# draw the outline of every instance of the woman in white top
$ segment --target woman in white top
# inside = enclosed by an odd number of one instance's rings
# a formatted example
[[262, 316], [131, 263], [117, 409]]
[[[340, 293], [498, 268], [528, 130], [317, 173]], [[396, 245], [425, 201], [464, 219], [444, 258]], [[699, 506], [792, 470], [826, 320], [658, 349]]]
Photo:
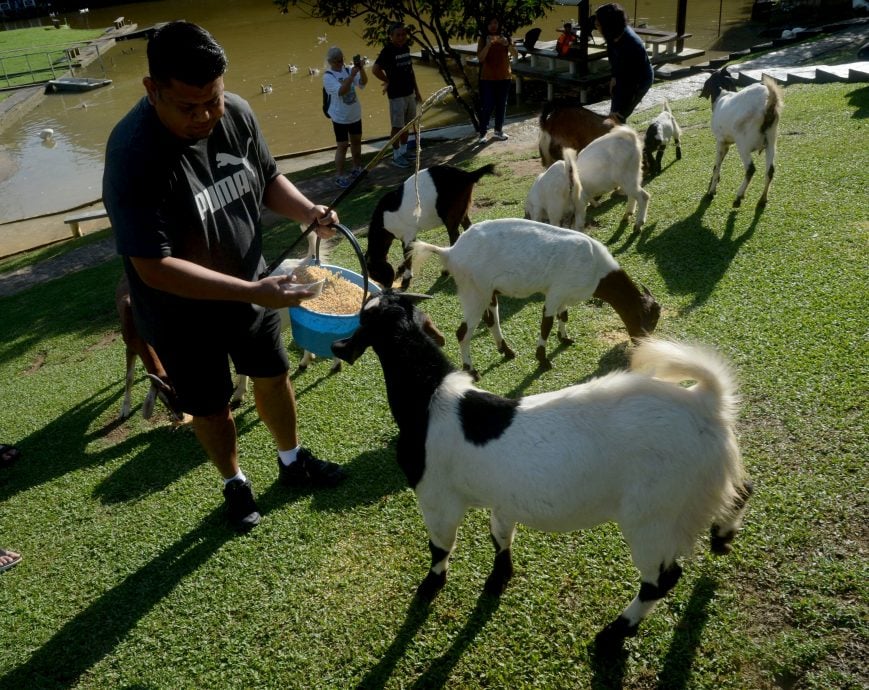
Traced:
[[[332, 121], [336, 139], [335, 163], [337, 176], [335, 182], [340, 188], [347, 188], [351, 182], [362, 170], [361, 143], [362, 138], [361, 105], [357, 97], [356, 88], [363, 89], [369, 80], [361, 60], [356, 61], [352, 68], [345, 67], [342, 49], [332, 46], [327, 53], [328, 68], [323, 75], [324, 88], [330, 98], [328, 114]], [[345, 157], [349, 146], [354, 167], [349, 176], [344, 175]]]

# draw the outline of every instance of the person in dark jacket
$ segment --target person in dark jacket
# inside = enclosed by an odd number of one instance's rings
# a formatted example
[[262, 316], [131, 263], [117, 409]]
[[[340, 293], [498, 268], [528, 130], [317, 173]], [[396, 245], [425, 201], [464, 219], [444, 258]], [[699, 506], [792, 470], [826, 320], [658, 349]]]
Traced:
[[643, 42], [627, 23], [627, 16], [623, 8], [617, 3], [608, 3], [597, 8], [594, 18], [596, 28], [603, 36], [606, 42], [607, 54], [612, 74], [610, 85], [611, 101], [609, 117], [615, 124], [624, 124], [653, 83], [653, 70]]

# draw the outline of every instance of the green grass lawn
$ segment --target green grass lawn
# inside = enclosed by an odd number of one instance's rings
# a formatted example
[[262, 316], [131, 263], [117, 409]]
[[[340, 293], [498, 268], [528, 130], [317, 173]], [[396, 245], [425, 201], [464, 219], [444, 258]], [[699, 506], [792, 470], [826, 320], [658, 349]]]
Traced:
[[[486, 512], [471, 511], [460, 531], [449, 582], [430, 608], [413, 604], [413, 592], [429, 566], [427, 538], [415, 500], [394, 460], [396, 428], [389, 413], [379, 364], [371, 352], [333, 377], [322, 360], [295, 377], [302, 439], [320, 455], [345, 464], [352, 477], [339, 489], [306, 493], [279, 488], [271, 439], [248, 399], [237, 413], [242, 465], [256, 489], [264, 521], [248, 536], [236, 536], [222, 523], [219, 479], [188, 430], [172, 431], [161, 408], [157, 420], [116, 422], [122, 396], [123, 352], [112, 301], [120, 261], [74, 273], [0, 301], [0, 442], [17, 444], [25, 457], [11, 469], [0, 469], [0, 545], [22, 551], [24, 562], [0, 576], [0, 687], [523, 688], [864, 688], [867, 684], [867, 372], [869, 127], [869, 87], [856, 85], [787, 87], [777, 169], [766, 210], [755, 212], [762, 175], [751, 183], [742, 209], [730, 209], [743, 170], [734, 151], [726, 161], [717, 198], [702, 202], [715, 154], [708, 103], [697, 98], [671, 104], [685, 131], [681, 162], [668, 149], [663, 174], [652, 182], [648, 224], [638, 234], [621, 221], [623, 201], [607, 201], [590, 215], [599, 225], [589, 231], [606, 244], [629, 274], [649, 287], [663, 307], [658, 335], [713, 344], [734, 363], [743, 398], [738, 429], [744, 459], [756, 486], [744, 529], [727, 558], [711, 557], [705, 536], [683, 561], [684, 577], [615, 658], [599, 659], [588, 646], [599, 629], [618, 614], [638, 589], [638, 576], [615, 525], [569, 534], [544, 534], [520, 527], [514, 549], [516, 576], [499, 602], [480, 597], [492, 560]], [[534, 356], [542, 299], [502, 301], [503, 329], [518, 357], [503, 362], [483, 328], [471, 344], [484, 389], [511, 396], [551, 390], [624, 366], [629, 343], [622, 324], [608, 305], [588, 304], [571, 309], [571, 347], [549, 340], [554, 369], [539, 373]], [[463, 166], [498, 161], [501, 176], [483, 178], [477, 189], [475, 219], [521, 216], [523, 200], [538, 169], [531, 155], [503, 158], [494, 144]], [[418, 274], [412, 289], [434, 295], [426, 309], [448, 337], [447, 355], [459, 361], [453, 333], [461, 318], [454, 287], [432, 259]], [[383, 190], [370, 190], [341, 213], [360, 226]], [[268, 253], [274, 257], [297, 230], [288, 225], [269, 232]], [[345, 241], [333, 250], [332, 262], [352, 268], [357, 263]], [[148, 387], [142, 376], [135, 386], [136, 413]], [[424, 234], [426, 241], [446, 243], [444, 229]]]
[[[38, 27], [0, 31], [0, 58], [2, 58], [2, 71], [0, 71], [0, 87], [21, 86], [53, 78], [52, 65], [58, 74], [63, 74], [69, 66], [65, 52], [67, 48], [98, 38], [104, 33], [104, 29], [73, 29], [65, 24], [56, 29], [52, 26]], [[0, 93], [0, 100], [8, 96], [8, 93]]]

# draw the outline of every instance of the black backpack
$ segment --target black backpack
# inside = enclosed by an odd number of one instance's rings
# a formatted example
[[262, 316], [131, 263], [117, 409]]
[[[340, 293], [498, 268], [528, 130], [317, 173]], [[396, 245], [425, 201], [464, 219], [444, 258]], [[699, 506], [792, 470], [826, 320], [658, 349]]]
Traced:
[[329, 108], [331, 101], [331, 97], [326, 90], [324, 86], [322, 89], [322, 107], [323, 113], [327, 119], [331, 119], [329, 113]]

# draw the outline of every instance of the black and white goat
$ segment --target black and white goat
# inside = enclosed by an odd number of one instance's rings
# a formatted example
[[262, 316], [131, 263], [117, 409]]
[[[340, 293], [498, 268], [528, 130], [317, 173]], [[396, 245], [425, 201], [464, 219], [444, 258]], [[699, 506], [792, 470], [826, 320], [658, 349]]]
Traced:
[[[690, 554], [700, 533], [711, 526], [713, 552], [726, 553], [739, 530], [751, 485], [746, 480], [733, 427], [736, 415], [736, 391], [727, 365], [716, 353], [703, 348], [656, 340], [643, 341], [635, 350], [630, 371], [615, 372], [580, 385], [518, 399], [506, 399], [474, 387], [468, 374], [457, 371], [414, 321], [413, 295], [389, 292], [373, 297], [362, 309], [359, 328], [350, 338], [333, 343], [333, 353], [352, 364], [369, 346], [376, 352], [383, 370], [390, 409], [398, 428], [397, 461], [417, 496], [430, 539], [431, 569], [416, 591], [428, 601], [444, 586], [458, 528], [469, 507], [491, 509], [490, 531], [497, 552], [484, 589], [491, 594], [501, 594], [513, 574], [511, 548], [517, 522], [543, 531], [573, 531], [612, 521], [619, 524], [641, 578], [638, 596], [598, 636], [599, 643], [617, 645], [637, 632], [638, 625], [677, 582], [682, 572], [676, 558]], [[680, 384], [688, 379], [697, 382], [688, 388]]]
[[412, 278], [412, 268], [409, 259], [409, 246], [419, 233], [444, 225], [452, 245], [459, 236], [459, 227], [468, 228], [471, 224], [468, 214], [471, 204], [474, 185], [484, 176], [493, 173], [496, 166], [489, 164], [469, 172], [450, 165], [434, 165], [411, 176], [399, 187], [385, 194], [379, 201], [373, 213], [368, 230], [368, 243], [365, 259], [370, 277], [386, 287], [392, 287], [396, 273], [387, 258], [392, 241], [398, 237], [403, 249], [404, 260], [398, 269], [403, 289], [407, 289]]
[[603, 244], [585, 234], [525, 219], [497, 219], [476, 223], [466, 230], [452, 247], [444, 248], [418, 241], [412, 247], [414, 260], [422, 260], [435, 253], [456, 282], [458, 297], [463, 309], [463, 321], [457, 331], [464, 368], [479, 378], [472, 365], [470, 354], [471, 337], [481, 318], [486, 321], [499, 351], [508, 359], [516, 356], [501, 333], [498, 308], [498, 295], [523, 298], [538, 293], [546, 295], [536, 356], [542, 368], [552, 368], [546, 353], [546, 343], [557, 315], [558, 319], [558, 337], [561, 342], [572, 343], [566, 334], [567, 307], [596, 297], [610, 304], [620, 316], [632, 339], [648, 335], [654, 330], [660, 315], [660, 307], [646, 287], [641, 291], [621, 268]]
[[710, 98], [712, 106], [711, 128], [717, 142], [716, 158], [707, 194], [709, 198], [714, 196], [719, 181], [722, 162], [731, 145], [735, 144], [745, 169], [745, 176], [733, 203], [734, 208], [740, 206], [747, 187], [755, 172], [752, 152], [765, 150], [766, 162], [765, 185], [757, 206], [762, 207], [766, 204], [769, 189], [775, 170], [775, 162], [777, 131], [783, 100], [781, 91], [772, 78], [764, 74], [761, 83], [752, 85], [736, 93], [736, 83], [725, 67], [711, 75], [704, 84], [700, 96]]
[[675, 146], [677, 160], [681, 160], [682, 155], [681, 144], [681, 129], [672, 113], [667, 100], [665, 98], [661, 113], [649, 124], [644, 136], [644, 145], [643, 150], [644, 166], [651, 177], [661, 173], [661, 163], [666, 146], [672, 140]]

